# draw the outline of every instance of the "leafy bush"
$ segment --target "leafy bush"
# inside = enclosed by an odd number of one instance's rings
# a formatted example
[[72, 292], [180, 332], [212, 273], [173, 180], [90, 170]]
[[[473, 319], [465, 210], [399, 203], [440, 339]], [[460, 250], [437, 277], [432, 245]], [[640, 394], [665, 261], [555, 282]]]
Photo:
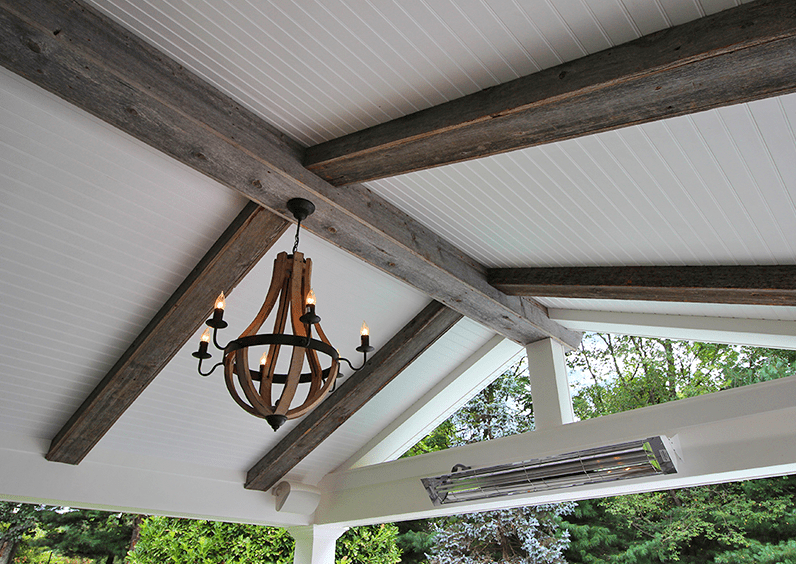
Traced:
[[[166, 562], [173, 564], [246, 564], [254, 562], [285, 564], [292, 563], [295, 543], [291, 535], [284, 529], [264, 526], [160, 517], [149, 517], [141, 524], [141, 535], [134, 551], [129, 554], [129, 561], [133, 564], [159, 564]], [[394, 564], [400, 561], [400, 553], [396, 543], [397, 529], [393, 524], [353, 528], [348, 531], [336, 542], [336, 561], [340, 564]]]

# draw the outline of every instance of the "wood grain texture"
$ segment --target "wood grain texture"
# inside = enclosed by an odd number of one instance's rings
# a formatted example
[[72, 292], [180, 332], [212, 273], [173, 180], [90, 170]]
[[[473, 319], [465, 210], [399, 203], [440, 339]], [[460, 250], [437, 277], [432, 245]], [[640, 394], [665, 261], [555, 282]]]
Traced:
[[245, 485], [247, 489], [266, 491], [274, 485], [330, 435], [460, 320], [463, 316], [438, 302], [432, 302], [369, 359], [364, 368], [347, 378], [342, 385], [304, 418], [273, 448], [249, 470]]
[[525, 296], [613, 299], [790, 306], [796, 306], [796, 265], [779, 266], [696, 266], [674, 267], [666, 266], [636, 267], [518, 268], [489, 270], [488, 277], [490, 283], [507, 294]]
[[376, 179], [633, 125], [796, 91], [796, 4], [791, 0], [759, 0], [706, 17], [567, 63], [309, 148], [306, 153], [305, 166], [333, 184], [342, 185]]
[[303, 224], [309, 231], [513, 340], [523, 344], [551, 337], [572, 348], [578, 345], [581, 336], [550, 320], [542, 306], [531, 299], [507, 296], [487, 284], [484, 268], [362, 185], [336, 188], [302, 167], [302, 149], [259, 118], [107, 18], [75, 0], [28, 0], [24, 2], [0, 0], [0, 64], [94, 115], [284, 217], [291, 218], [285, 202], [297, 196], [314, 201], [317, 210]]
[[199, 328], [212, 312], [215, 299], [221, 291], [228, 295], [289, 226], [289, 222], [250, 202], [198, 264], [55, 437], [46, 456], [47, 460], [72, 464], [78, 464]]

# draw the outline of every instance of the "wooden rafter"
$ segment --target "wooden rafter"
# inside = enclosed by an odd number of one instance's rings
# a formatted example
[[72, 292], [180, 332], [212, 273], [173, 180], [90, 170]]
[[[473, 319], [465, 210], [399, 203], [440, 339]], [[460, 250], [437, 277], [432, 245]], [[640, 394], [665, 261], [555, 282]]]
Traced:
[[796, 90], [796, 66], [792, 63], [796, 44], [796, 4], [791, 0], [759, 0], [643, 37], [634, 41], [551, 68], [358, 132], [308, 148], [304, 165], [334, 185], [343, 185], [375, 179], [638, 124], [787, 93]]
[[687, 266], [539, 268], [490, 269], [488, 276], [490, 283], [507, 294], [523, 296], [641, 300], [791, 306], [796, 306], [796, 265], [782, 266]]
[[364, 368], [346, 379], [340, 387], [304, 418], [273, 448], [249, 470], [245, 485], [247, 489], [266, 491], [275, 484], [324, 440], [399, 374], [421, 354], [462, 318], [460, 314], [437, 302], [432, 302], [372, 356]]
[[46, 456], [47, 460], [74, 464], [78, 464], [199, 328], [211, 313], [215, 299], [221, 291], [229, 293], [260, 259], [289, 226], [289, 222], [250, 202], [198, 264], [55, 437]]
[[94, 9], [74, 0], [0, 0], [0, 64], [107, 122], [283, 216], [290, 217], [285, 203], [296, 196], [314, 201], [317, 211], [303, 224], [311, 232], [422, 291], [442, 303], [522, 344], [550, 337], [574, 348], [581, 336], [550, 320], [542, 306], [530, 299], [506, 296], [488, 285], [483, 267], [363, 186], [334, 187], [302, 167], [303, 150], [270, 125]]

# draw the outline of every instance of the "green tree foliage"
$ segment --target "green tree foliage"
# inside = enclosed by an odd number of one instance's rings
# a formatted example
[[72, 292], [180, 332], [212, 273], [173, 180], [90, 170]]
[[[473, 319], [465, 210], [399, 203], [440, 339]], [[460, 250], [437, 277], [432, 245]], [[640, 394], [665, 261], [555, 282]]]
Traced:
[[[159, 564], [166, 562], [173, 564], [246, 564], [256, 562], [284, 564], [293, 562], [294, 540], [286, 530], [278, 528], [252, 525], [161, 517], [149, 517], [141, 523], [140, 538], [129, 558], [131, 564]], [[395, 542], [397, 530], [393, 524], [354, 528], [348, 531], [337, 541], [336, 560], [338, 564], [394, 564], [400, 560], [399, 550]]]
[[89, 558], [111, 564], [117, 559], [122, 560], [126, 555], [132, 535], [135, 516], [118, 513], [110, 513], [103, 511], [60, 508], [40, 512], [40, 525], [45, 534], [35, 542], [66, 556]]
[[[796, 535], [796, 477], [786, 477], [632, 495], [581, 502], [567, 521], [572, 540], [566, 554], [569, 561], [593, 564], [680, 562], [689, 563], [794, 562], [792, 538]], [[572, 398], [576, 413], [581, 420], [796, 374], [796, 352], [756, 348], [594, 334], [585, 336], [581, 348], [567, 358], [571, 368], [586, 378]]]
[[291, 563], [294, 544], [292, 537], [283, 529], [210, 521], [182, 519], [155, 516], [145, 519], [141, 524], [139, 540], [129, 559], [132, 564], [156, 564], [167, 562], [174, 564], [267, 562], [277, 564]]
[[483, 564], [492, 562], [506, 564], [534, 564], [538, 563], [561, 564], [566, 562], [563, 553], [569, 543], [569, 533], [564, 526], [563, 516], [571, 512], [575, 504], [563, 503], [494, 511], [437, 519], [432, 522], [435, 544], [430, 562], [437, 564]]
[[397, 524], [398, 530], [397, 543], [401, 553], [401, 564], [421, 564], [427, 562], [427, 554], [431, 552], [434, 546], [434, 541], [433, 524], [427, 519], [401, 522]]
[[44, 507], [27, 504], [0, 501], [0, 564], [8, 564], [13, 560], [22, 541], [31, 536], [35, 532], [39, 519], [39, 514]]
[[394, 564], [401, 561], [400, 550], [396, 542], [399, 529], [393, 524], [388, 523], [384, 524], [351, 528], [338, 539], [335, 552], [337, 564]]
[[574, 412], [581, 419], [616, 413], [647, 406], [796, 374], [796, 351], [775, 350], [740, 346], [601, 334], [585, 334], [579, 349], [568, 356], [568, 364], [573, 373], [580, 376], [582, 380], [573, 397]]

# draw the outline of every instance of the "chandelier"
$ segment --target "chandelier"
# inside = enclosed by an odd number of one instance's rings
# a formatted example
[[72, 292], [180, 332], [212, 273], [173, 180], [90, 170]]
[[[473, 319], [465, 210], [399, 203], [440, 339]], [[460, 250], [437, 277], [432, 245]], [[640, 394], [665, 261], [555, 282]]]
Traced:
[[[369, 345], [369, 330], [364, 321], [360, 333], [362, 342], [356, 350], [363, 354], [363, 364], [357, 369], [333, 347], [321, 328], [321, 319], [316, 313], [316, 298], [311, 286], [312, 261], [298, 251], [301, 222], [315, 211], [314, 203], [304, 199], [296, 198], [288, 200], [287, 207], [298, 222], [292, 254], [280, 252], [275, 259], [272, 279], [263, 304], [252, 322], [239, 337], [223, 347], [218, 344], [217, 331], [229, 325], [222, 319], [226, 305], [223, 292], [216, 301], [212, 317], [206, 321], [208, 327], [201, 336], [199, 349], [192, 355], [199, 359], [198, 371], [201, 376], [208, 376], [217, 368], [223, 365], [227, 389], [237, 404], [250, 414], [265, 419], [275, 431], [287, 420], [302, 416], [314, 408], [334, 387], [342, 360], [354, 370], [360, 370], [367, 361], [367, 354], [375, 349]], [[222, 360], [206, 372], [202, 371], [202, 362], [213, 356], [207, 351], [211, 338], [215, 347], [222, 351]], [[276, 373], [277, 362], [284, 347], [292, 349], [287, 373]], [[257, 370], [249, 367], [249, 348], [264, 348]], [[275, 308], [276, 312], [273, 332], [268, 334], [256, 334]], [[303, 401], [294, 402], [300, 395], [300, 384], [307, 384], [303, 388], [307, 395]], [[301, 373], [306, 362], [310, 372]], [[292, 333], [287, 332], [288, 322]]]

